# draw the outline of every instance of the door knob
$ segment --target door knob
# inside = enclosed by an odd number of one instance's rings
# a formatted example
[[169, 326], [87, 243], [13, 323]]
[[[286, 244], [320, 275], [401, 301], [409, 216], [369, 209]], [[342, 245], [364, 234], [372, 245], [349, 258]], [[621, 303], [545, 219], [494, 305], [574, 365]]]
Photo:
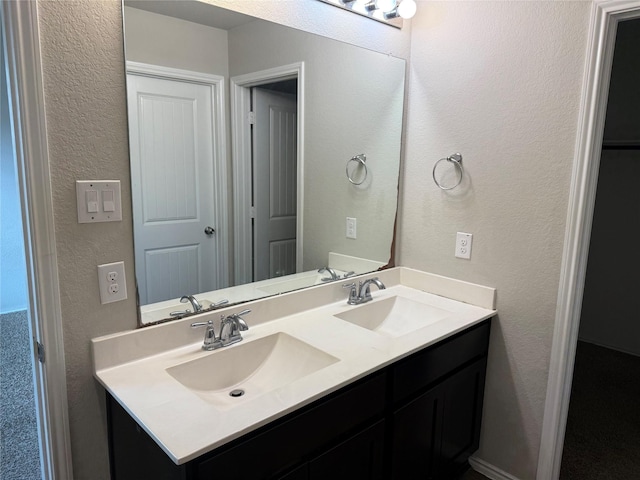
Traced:
[[210, 236], [214, 234], [215, 232], [214, 228], [210, 226], [207, 226], [204, 230], [204, 232], [205, 234]]

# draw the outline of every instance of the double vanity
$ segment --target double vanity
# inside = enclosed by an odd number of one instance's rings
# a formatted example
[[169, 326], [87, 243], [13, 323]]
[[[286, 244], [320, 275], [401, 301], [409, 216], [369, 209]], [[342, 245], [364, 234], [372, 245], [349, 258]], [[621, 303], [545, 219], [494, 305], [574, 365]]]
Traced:
[[[495, 289], [400, 267], [263, 299], [158, 325], [92, 340], [95, 376], [106, 390], [112, 477], [117, 480], [146, 478], [163, 479], [366, 479], [455, 478], [467, 465], [467, 459], [478, 447], [490, 322], [495, 313]], [[218, 335], [221, 316], [227, 318], [244, 310], [252, 311], [242, 316], [248, 327], [241, 341], [214, 349], [204, 349], [204, 330], [190, 327], [195, 321], [205, 323], [211, 320]], [[371, 280], [371, 300], [347, 303], [351, 288], [344, 288], [344, 284]]]

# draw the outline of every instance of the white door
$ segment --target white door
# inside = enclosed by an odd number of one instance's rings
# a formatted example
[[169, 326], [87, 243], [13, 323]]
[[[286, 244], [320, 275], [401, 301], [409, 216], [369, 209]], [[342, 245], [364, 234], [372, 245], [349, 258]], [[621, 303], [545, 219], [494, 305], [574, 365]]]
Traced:
[[216, 220], [214, 212], [214, 167], [213, 106], [210, 86], [168, 79], [128, 74], [127, 79], [131, 160], [131, 172], [136, 274], [141, 304], [152, 303], [182, 296], [216, 289]]
[[253, 88], [253, 107], [255, 118], [253, 133], [254, 237], [254, 281], [290, 274], [296, 272], [296, 223], [297, 201], [297, 104], [295, 95], [279, 93], [259, 88]]

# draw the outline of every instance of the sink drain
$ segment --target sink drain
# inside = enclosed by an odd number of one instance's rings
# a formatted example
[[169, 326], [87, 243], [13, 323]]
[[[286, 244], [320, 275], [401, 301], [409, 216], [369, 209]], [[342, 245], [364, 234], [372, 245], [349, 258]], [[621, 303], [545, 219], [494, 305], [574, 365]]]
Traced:
[[228, 393], [232, 397], [239, 397], [245, 394], [245, 391], [241, 389], [235, 389]]

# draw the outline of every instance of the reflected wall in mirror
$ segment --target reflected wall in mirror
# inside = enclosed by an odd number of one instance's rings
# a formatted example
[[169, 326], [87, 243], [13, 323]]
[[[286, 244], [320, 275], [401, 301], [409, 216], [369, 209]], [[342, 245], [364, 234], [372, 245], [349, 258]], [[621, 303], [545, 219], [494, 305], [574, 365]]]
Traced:
[[[343, 278], [351, 272], [358, 274], [376, 270], [389, 262], [397, 206], [405, 64], [403, 60], [196, 1], [125, 0], [124, 8], [136, 273], [143, 324], [194, 313], [198, 305], [180, 297], [194, 294], [204, 311], [221, 302], [236, 303]], [[363, 153], [367, 162], [348, 160]], [[348, 181], [347, 172], [357, 179], [358, 186]]]

